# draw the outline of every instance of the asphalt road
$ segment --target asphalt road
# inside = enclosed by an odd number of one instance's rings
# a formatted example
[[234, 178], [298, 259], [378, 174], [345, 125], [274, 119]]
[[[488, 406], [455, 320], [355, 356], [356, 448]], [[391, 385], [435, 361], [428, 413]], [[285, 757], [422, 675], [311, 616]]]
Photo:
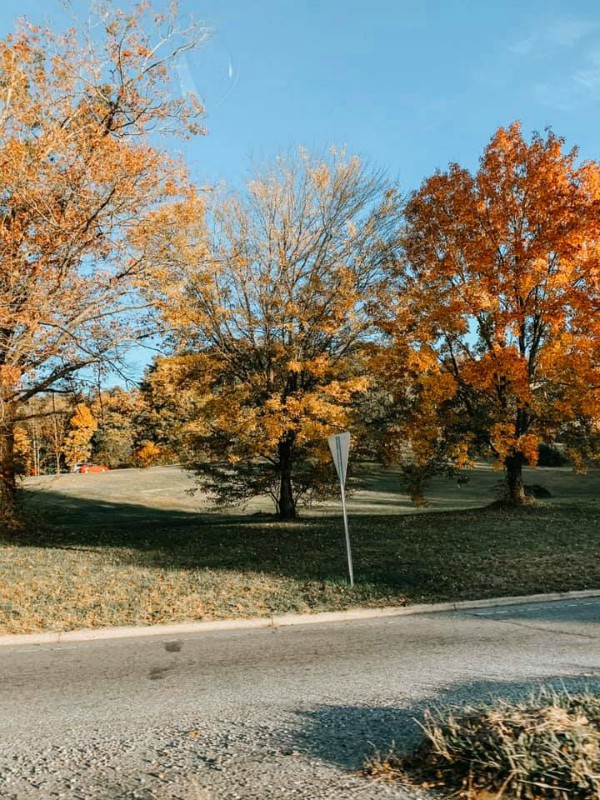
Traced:
[[455, 613], [434, 614], [282, 628], [200, 634], [177, 639], [152, 638], [0, 649], [0, 798], [126, 798], [190, 800], [347, 798], [407, 797], [403, 789], [363, 780], [355, 774], [365, 753], [416, 736], [414, 719], [427, 704], [524, 693], [544, 682], [575, 687], [587, 685], [600, 691], [600, 598]]

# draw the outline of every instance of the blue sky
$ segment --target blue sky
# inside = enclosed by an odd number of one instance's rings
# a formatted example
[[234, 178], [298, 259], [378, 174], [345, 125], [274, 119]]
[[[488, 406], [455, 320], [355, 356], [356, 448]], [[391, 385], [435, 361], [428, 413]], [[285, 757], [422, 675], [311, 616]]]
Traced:
[[[520, 118], [526, 133], [550, 125], [572, 145], [579, 145], [582, 158], [600, 158], [600, 7], [596, 0], [414, 0], [181, 0], [182, 16], [192, 14], [213, 30], [212, 37], [200, 52], [189, 59], [181, 75], [185, 89], [193, 87], [206, 102], [208, 135], [185, 146], [185, 155], [198, 182], [243, 182], [252, 158], [259, 161], [300, 144], [317, 150], [335, 143], [390, 171], [405, 191], [417, 187], [424, 177], [453, 159], [472, 168], [496, 127]], [[18, 7], [3, 3], [0, 12], [0, 33], [11, 30], [16, 12], [40, 23], [44, 18], [58, 27], [65, 18], [58, 0], [21, 0]], [[74, 11], [83, 19], [89, 0], [73, 0]]]
[[[579, 144], [583, 158], [597, 158], [600, 154], [600, 8], [596, 2], [425, 0], [416, 3], [399, 0], [222, 0], [202, 3], [186, 0], [184, 10], [201, 10], [216, 32], [204, 55], [214, 67], [214, 81], [206, 87], [208, 138], [189, 150], [201, 174], [236, 180], [245, 172], [250, 156], [267, 156], [297, 143], [319, 148], [335, 142], [390, 170], [405, 189], [414, 188], [436, 168], [454, 160], [474, 166], [483, 147], [498, 126], [520, 118], [526, 131], [551, 126], [571, 144]], [[235, 86], [229, 86], [225, 77], [228, 58], [232, 63]], [[197, 84], [202, 87], [201, 53], [195, 73]]]
[[[583, 158], [600, 157], [600, 7], [596, 0], [486, 0], [368, 0], [181, 0], [182, 16], [192, 14], [215, 31], [201, 52], [189, 59], [184, 80], [206, 99], [208, 135], [184, 149], [198, 181], [243, 181], [251, 158], [260, 160], [299, 144], [318, 149], [335, 142], [390, 170], [405, 190], [415, 188], [426, 175], [453, 159], [473, 167], [483, 147], [497, 126], [520, 118], [526, 132], [550, 125], [571, 144], [579, 144]], [[64, 17], [59, 0], [21, 0], [18, 6], [1, 3], [0, 32], [11, 30], [16, 12], [38, 21], [48, 19], [58, 26]], [[75, 11], [83, 20], [89, 0], [72, 0]]]

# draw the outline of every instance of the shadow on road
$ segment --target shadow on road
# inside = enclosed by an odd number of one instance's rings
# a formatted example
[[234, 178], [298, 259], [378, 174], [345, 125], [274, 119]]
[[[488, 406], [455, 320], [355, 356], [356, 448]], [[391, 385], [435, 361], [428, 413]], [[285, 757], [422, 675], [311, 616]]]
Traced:
[[524, 699], [543, 686], [571, 692], [591, 691], [600, 695], [600, 671], [597, 676], [551, 677], [533, 681], [516, 683], [487, 681], [455, 685], [420, 703], [404, 707], [382, 708], [364, 706], [339, 706], [325, 705], [313, 710], [297, 712], [304, 724], [296, 734], [294, 745], [296, 750], [349, 770], [359, 769], [366, 756], [372, 755], [376, 751], [387, 752], [394, 743], [401, 750], [408, 750], [423, 736], [416, 720], [422, 720], [425, 710], [432, 707], [461, 706], [470, 703], [488, 702], [493, 699]]

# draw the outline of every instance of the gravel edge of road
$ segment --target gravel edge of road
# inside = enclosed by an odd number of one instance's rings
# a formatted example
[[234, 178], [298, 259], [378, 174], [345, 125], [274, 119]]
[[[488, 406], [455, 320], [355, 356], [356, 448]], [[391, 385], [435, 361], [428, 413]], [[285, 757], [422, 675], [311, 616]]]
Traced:
[[311, 624], [318, 624], [398, 616], [402, 616], [488, 608], [505, 606], [600, 597], [600, 589], [574, 591], [447, 602], [380, 608], [360, 608], [344, 611], [281, 615], [272, 615], [268, 617], [220, 620], [145, 626], [137, 626], [45, 632], [41, 633], [0, 635], [0, 646], [35, 645], [143, 637], [181, 635], [256, 628], [272, 628]]

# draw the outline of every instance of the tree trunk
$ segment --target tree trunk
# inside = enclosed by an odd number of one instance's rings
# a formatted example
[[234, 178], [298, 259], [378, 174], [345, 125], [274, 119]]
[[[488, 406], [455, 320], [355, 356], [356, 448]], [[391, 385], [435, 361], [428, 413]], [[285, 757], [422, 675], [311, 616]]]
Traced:
[[521, 454], [517, 453], [505, 459], [506, 474], [509, 500], [512, 505], [524, 505], [527, 501], [523, 480], [522, 468], [525, 460]]
[[292, 460], [293, 438], [287, 436], [279, 442], [279, 455], [280, 483], [278, 503], [277, 502], [279, 519], [289, 520], [297, 518], [296, 503], [293, 495], [292, 478]]
[[33, 471], [36, 478], [40, 473], [40, 446], [38, 434], [37, 421], [33, 420], [30, 426], [30, 430], [32, 435], [33, 466]]
[[60, 438], [59, 434], [57, 418], [55, 393], [52, 393], [53, 419], [53, 426], [54, 440], [53, 442], [56, 468], [56, 476], [60, 475], [61, 436]]
[[14, 454], [14, 424], [11, 422], [0, 424], [0, 521], [10, 521], [14, 519], [16, 515], [16, 480]]

